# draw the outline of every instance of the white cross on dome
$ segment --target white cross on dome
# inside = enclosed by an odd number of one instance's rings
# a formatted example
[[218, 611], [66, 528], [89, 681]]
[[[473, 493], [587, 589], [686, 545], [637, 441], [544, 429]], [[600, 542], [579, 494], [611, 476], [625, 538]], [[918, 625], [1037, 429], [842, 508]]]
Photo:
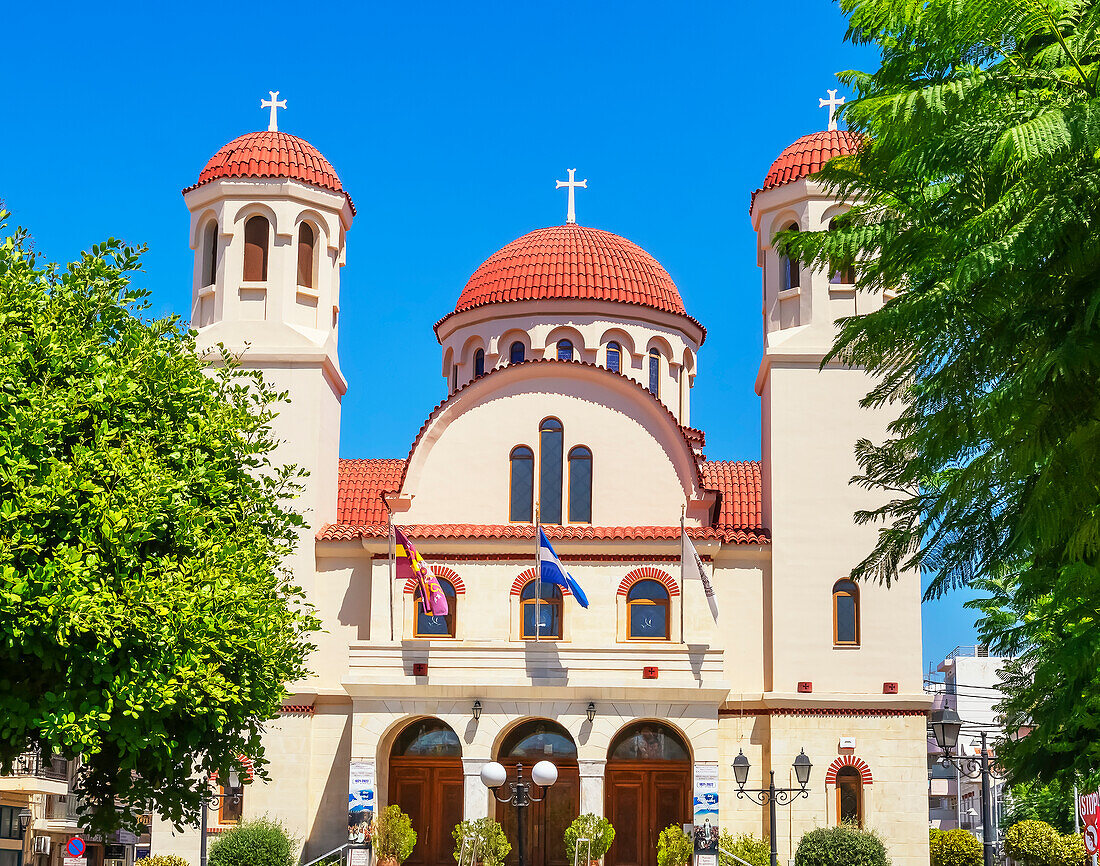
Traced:
[[269, 91], [270, 100], [261, 99], [261, 108], [270, 108], [270, 117], [268, 131], [278, 131], [277, 120], [277, 110], [280, 108], [286, 108], [286, 100], [278, 100], [279, 91]]
[[556, 190], [567, 186], [568, 190], [567, 224], [576, 224], [575, 207], [575, 188], [587, 188], [587, 179], [580, 181], [575, 181], [575, 176], [576, 168], [567, 169], [569, 181], [556, 180]]
[[828, 106], [830, 111], [828, 130], [833, 131], [837, 130], [837, 110], [846, 102], [844, 97], [837, 97], [837, 89], [831, 89], [826, 91], [830, 97], [828, 100], [819, 98], [819, 108]]

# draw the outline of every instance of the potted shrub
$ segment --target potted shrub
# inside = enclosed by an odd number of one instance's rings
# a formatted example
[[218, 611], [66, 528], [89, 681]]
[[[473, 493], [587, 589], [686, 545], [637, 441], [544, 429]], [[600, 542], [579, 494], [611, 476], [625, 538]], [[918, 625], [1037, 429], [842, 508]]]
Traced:
[[375, 819], [372, 835], [373, 850], [379, 866], [397, 866], [411, 855], [417, 840], [417, 835], [411, 824], [411, 819], [396, 805], [389, 805]]
[[805, 834], [800, 841], [796, 852], [795, 861], [796, 866], [834, 866], [839, 863], [848, 866], [889, 866], [889, 861], [884, 843], [875, 833], [862, 830], [852, 825], [818, 828]]
[[268, 818], [261, 818], [257, 820], [242, 822], [219, 836], [210, 847], [208, 861], [209, 866], [293, 866], [297, 861], [296, 842], [283, 825]]
[[577, 863], [578, 851], [577, 853], [578, 840], [590, 840], [590, 852], [588, 843], [581, 841], [579, 855], [587, 858], [590, 853], [589, 866], [598, 866], [599, 861], [605, 856], [615, 839], [615, 830], [607, 819], [591, 813], [587, 813], [577, 817], [566, 830], [564, 834], [564, 843], [569, 863]]
[[742, 866], [738, 861], [727, 855], [727, 853], [755, 866], [770, 866], [770, 847], [768, 843], [747, 834], [735, 836], [723, 830], [720, 836], [719, 851], [719, 858], [720, 866]]
[[658, 866], [686, 866], [690, 861], [694, 852], [694, 846], [692, 841], [684, 832], [680, 825], [671, 825], [660, 833], [657, 846], [657, 858]]
[[956, 829], [947, 830], [931, 829], [929, 834], [930, 842], [930, 858], [931, 866], [983, 866], [983, 850], [982, 845], [973, 834], [963, 829]]
[[501, 825], [490, 817], [485, 817], [470, 821], [463, 821], [456, 825], [452, 833], [456, 843], [454, 853], [455, 861], [459, 861], [465, 841], [468, 852], [471, 846], [476, 846], [476, 861], [484, 866], [504, 866], [504, 862], [512, 847], [508, 841]]

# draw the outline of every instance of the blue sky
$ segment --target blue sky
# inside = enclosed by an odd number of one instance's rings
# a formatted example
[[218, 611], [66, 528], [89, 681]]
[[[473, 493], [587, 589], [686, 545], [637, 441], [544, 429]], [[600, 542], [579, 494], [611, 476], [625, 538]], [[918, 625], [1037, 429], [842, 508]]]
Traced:
[[[242, 133], [267, 127], [258, 101], [274, 88], [288, 101], [279, 128], [309, 140], [329, 158], [358, 207], [342, 279], [342, 364], [352, 387], [344, 401], [342, 456], [404, 456], [425, 415], [446, 392], [431, 324], [451, 309], [469, 274], [492, 252], [526, 231], [564, 221], [565, 195], [553, 186], [573, 166], [590, 187], [577, 193], [578, 222], [623, 234], [653, 254], [675, 278], [690, 313], [709, 327], [693, 398], [693, 424], [706, 430], [711, 459], [757, 459], [760, 452], [759, 402], [752, 389], [761, 351], [760, 282], [748, 202], [778, 152], [800, 135], [825, 128], [826, 112], [816, 106], [841, 69], [875, 67], [874, 51], [844, 43], [845, 22], [835, 4], [820, 0], [756, 3], [640, 2], [265, 4], [251, 7], [150, 4], [15, 5], [6, 12], [8, 82], [0, 147], [0, 196], [50, 260], [66, 261], [108, 235], [149, 246], [144, 275], [158, 313], [188, 313], [192, 256], [187, 246], [187, 213], [180, 194], [220, 145]], [[972, 639], [972, 617], [956, 597], [926, 608], [926, 661]]]

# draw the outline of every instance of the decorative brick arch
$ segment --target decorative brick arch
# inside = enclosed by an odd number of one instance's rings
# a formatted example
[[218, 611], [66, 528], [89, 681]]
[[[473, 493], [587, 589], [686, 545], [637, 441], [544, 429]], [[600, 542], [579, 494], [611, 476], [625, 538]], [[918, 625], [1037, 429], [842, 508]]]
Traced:
[[653, 579], [664, 585], [669, 592], [670, 596], [680, 596], [680, 590], [678, 585], [665, 571], [649, 566], [645, 566], [633, 570], [626, 575], [620, 583], [617, 592], [618, 596], [625, 596], [632, 585], [643, 579]]
[[[456, 595], [464, 595], [466, 590], [463, 582], [457, 573], [448, 567], [442, 566], [431, 566], [430, 571], [440, 578], [444, 578], [450, 582], [454, 587]], [[409, 577], [404, 585], [403, 594], [414, 594], [418, 582], [415, 577]]]
[[851, 755], [845, 755], [834, 760], [827, 770], [825, 781], [826, 785], [836, 785], [838, 771], [846, 767], [853, 767], [858, 770], [863, 785], [873, 785], [872, 773], [867, 763], [858, 757]]
[[[519, 596], [524, 586], [539, 575], [535, 567], [531, 567], [522, 572], [513, 582], [510, 592], [510, 596]], [[571, 596], [571, 592], [568, 587], [558, 586], [563, 596]]]

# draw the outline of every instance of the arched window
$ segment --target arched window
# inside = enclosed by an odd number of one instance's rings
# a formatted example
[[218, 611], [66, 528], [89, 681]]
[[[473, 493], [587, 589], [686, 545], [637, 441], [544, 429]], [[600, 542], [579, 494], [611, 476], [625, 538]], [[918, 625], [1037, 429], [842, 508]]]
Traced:
[[458, 736], [447, 724], [438, 719], [429, 718], [408, 725], [398, 736], [393, 746], [392, 757], [461, 757], [461, 746]]
[[606, 363], [607, 369], [616, 372], [620, 372], [621, 364], [621, 348], [619, 343], [612, 341], [607, 344], [606, 353]]
[[564, 436], [561, 422], [553, 418], [547, 418], [540, 425], [539, 501], [541, 523], [560, 524], [562, 520], [563, 440]]
[[[850, 285], [856, 284], [856, 276], [854, 263], [847, 263], [841, 265], [837, 271], [831, 276], [830, 280], [831, 284]], [[835, 220], [830, 220], [829, 227], [829, 231], [835, 231]]]
[[512, 343], [510, 350], [510, 363], [519, 363], [525, 361], [525, 346], [520, 340]]
[[681, 736], [670, 728], [657, 722], [639, 722], [625, 729], [613, 740], [608, 752], [608, 761], [665, 761], [686, 762], [690, 760], [690, 754]]
[[263, 282], [267, 280], [268, 264], [269, 224], [266, 218], [262, 216], [253, 216], [247, 220], [245, 227], [245, 242], [243, 280], [247, 282]]
[[573, 345], [571, 341], [566, 339], [564, 339], [557, 342], [557, 360], [572, 361], [573, 359]]
[[[560, 588], [555, 584], [545, 581], [540, 581], [532, 579], [522, 589], [520, 599], [522, 631], [522, 639], [536, 639], [536, 633], [539, 639], [562, 639], [563, 599]], [[538, 594], [541, 586], [541, 595]]]
[[206, 224], [203, 234], [203, 258], [201, 279], [203, 287], [212, 285], [216, 282], [217, 268], [218, 223], [215, 219]]
[[475, 377], [483, 375], [485, 371], [485, 354], [483, 349], [477, 349], [474, 354], [474, 373]]
[[500, 760], [519, 760], [532, 765], [541, 760], [548, 760], [557, 763], [564, 759], [577, 759], [577, 747], [568, 731], [557, 723], [547, 720], [531, 720], [520, 725], [508, 734], [502, 743], [499, 755]]
[[660, 365], [661, 357], [658, 349], [654, 348], [649, 351], [649, 389], [654, 396], [659, 396], [660, 390]]
[[[796, 260], [785, 256], [781, 258], [781, 270], [783, 281], [782, 289], [786, 290], [800, 286], [800, 263]], [[797, 231], [798, 225], [793, 223], [785, 227], [784, 231]]]
[[668, 591], [659, 581], [646, 579], [638, 581], [631, 586], [627, 595], [627, 616], [628, 638], [638, 640], [668, 640], [670, 624], [670, 599]]
[[858, 769], [850, 765], [839, 770], [836, 775], [837, 819], [839, 824], [850, 824], [863, 827], [863, 811], [862, 780]]
[[586, 446], [576, 446], [569, 451], [569, 521], [573, 523], [591, 523], [592, 487], [592, 453]]
[[315, 256], [315, 233], [311, 225], [303, 222], [299, 229], [297, 264], [297, 285], [307, 288], [314, 288]]
[[453, 584], [444, 578], [437, 576], [438, 583], [447, 599], [449, 613], [445, 616], [435, 616], [424, 612], [419, 584], [414, 597], [416, 612], [415, 638], [456, 638], [456, 609], [457, 603], [456, 592]]
[[514, 448], [510, 456], [510, 522], [533, 522], [534, 468], [534, 455], [529, 447], [521, 445]]
[[846, 579], [839, 581], [833, 586], [834, 646], [858, 646], [860, 642], [859, 603], [858, 588], [853, 581]]

